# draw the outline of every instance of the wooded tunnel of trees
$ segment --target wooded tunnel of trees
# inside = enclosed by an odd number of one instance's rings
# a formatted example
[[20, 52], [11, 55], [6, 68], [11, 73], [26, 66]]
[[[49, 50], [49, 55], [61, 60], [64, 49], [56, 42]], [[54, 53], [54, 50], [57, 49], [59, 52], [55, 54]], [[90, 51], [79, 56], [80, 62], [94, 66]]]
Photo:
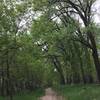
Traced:
[[27, 90], [32, 91], [37, 88], [59, 85], [58, 84], [66, 85], [64, 84], [78, 84], [99, 83], [100, 81], [100, 58], [99, 60], [100, 54], [100, 40], [99, 42], [100, 34], [100, 26], [94, 20], [94, 15], [96, 14], [94, 6], [97, 0], [1, 0], [0, 3], [0, 95], [4, 96], [13, 95], [21, 91], [25, 91]]

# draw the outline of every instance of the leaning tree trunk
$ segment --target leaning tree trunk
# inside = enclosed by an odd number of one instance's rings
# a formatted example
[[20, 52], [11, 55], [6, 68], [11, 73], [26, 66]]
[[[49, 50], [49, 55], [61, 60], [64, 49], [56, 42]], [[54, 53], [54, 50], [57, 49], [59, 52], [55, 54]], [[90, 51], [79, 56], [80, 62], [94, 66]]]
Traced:
[[97, 50], [95, 39], [92, 33], [90, 31], [89, 35], [92, 47], [92, 54], [95, 66], [97, 74], [98, 80], [100, 83], [100, 65], [99, 56]]
[[100, 83], [100, 64], [98, 55], [97, 50], [95, 47], [92, 51], [93, 53], [92, 54], [94, 61], [94, 62], [96, 69], [98, 80]]
[[65, 80], [62, 69], [60, 63], [57, 59], [58, 58], [55, 58], [56, 62], [54, 60], [54, 65], [58, 72], [60, 76], [61, 84], [64, 85], [66, 84]]
[[65, 85], [66, 83], [63, 73], [63, 71], [61, 67], [61, 65], [56, 56], [51, 56], [52, 63], [53, 63], [58, 72], [60, 76], [60, 80], [62, 85]]

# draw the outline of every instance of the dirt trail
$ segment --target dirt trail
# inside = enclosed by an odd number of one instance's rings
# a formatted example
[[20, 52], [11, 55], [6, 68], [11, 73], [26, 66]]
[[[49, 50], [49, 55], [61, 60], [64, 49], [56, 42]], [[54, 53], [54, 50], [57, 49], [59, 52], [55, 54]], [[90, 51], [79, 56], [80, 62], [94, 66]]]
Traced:
[[58, 95], [55, 91], [50, 88], [46, 88], [48, 89], [45, 89], [45, 96], [41, 97], [40, 100], [64, 100], [63, 97]]

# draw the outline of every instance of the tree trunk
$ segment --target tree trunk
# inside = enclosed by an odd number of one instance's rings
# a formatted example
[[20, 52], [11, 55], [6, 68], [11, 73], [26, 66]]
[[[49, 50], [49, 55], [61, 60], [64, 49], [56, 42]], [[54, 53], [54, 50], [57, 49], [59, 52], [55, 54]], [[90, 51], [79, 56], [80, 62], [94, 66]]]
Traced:
[[63, 71], [61, 67], [61, 65], [56, 56], [52, 56], [52, 58], [51, 56], [52, 62], [57, 70], [60, 76], [60, 81], [62, 85], [65, 85], [66, 83], [63, 73]]
[[92, 52], [94, 52], [92, 54], [94, 61], [94, 62], [96, 69], [98, 80], [100, 83], [100, 64], [97, 51], [95, 48]]
[[[80, 69], [81, 69], [82, 79], [84, 84], [86, 84], [85, 74], [84, 73], [83, 65], [81, 64]], [[81, 63], [81, 62], [80, 62]]]
[[100, 65], [99, 58], [96, 45], [95, 39], [92, 33], [90, 32], [89, 31], [89, 35], [92, 47], [92, 54], [95, 66], [97, 74], [98, 80], [100, 83]]
[[1, 71], [1, 88], [0, 92], [1, 90], [1, 95], [4, 96], [5, 95], [4, 90], [5, 90], [4, 85], [5, 84], [4, 81], [4, 64], [3, 63], [5, 62], [1, 61], [1, 67], [2, 65], [1, 69], [2, 73]]
[[7, 85], [6, 90], [7, 88], [7, 95], [8, 97], [10, 93], [9, 90], [9, 84], [10, 86], [9, 81], [10, 78], [9, 75], [10, 77], [9, 73], [10, 75], [9, 68], [9, 63], [8, 58], [9, 60], [8, 55], [8, 49], [7, 51], [7, 55], [5, 56], [7, 56], [6, 60], [6, 64], [7, 70], [6, 68], [7, 72], [6, 74], [7, 74], [6, 78], [7, 77], [6, 83]]
[[6, 68], [7, 72], [6, 75], [7, 73], [7, 84], [6, 82], [7, 86], [6, 88], [7, 88], [6, 92], [7, 90], [7, 96], [9, 96], [9, 100], [13, 100], [12, 91], [12, 87], [11, 89], [12, 86], [11, 85], [10, 72], [9, 59], [9, 53], [7, 49], [7, 51], [6, 58], [7, 56], [6, 60], [6, 64], [7, 70]]

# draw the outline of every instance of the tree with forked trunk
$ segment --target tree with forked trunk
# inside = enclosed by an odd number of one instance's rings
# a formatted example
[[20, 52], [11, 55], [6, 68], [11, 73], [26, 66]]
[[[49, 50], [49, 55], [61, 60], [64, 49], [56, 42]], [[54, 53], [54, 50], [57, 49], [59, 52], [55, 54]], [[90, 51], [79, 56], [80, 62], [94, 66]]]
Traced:
[[[61, 22], [65, 25], [65, 27], [69, 24], [67, 23], [73, 24], [73, 22], [76, 28], [75, 33], [72, 33], [78, 35], [76, 36], [78, 37], [73, 39], [82, 43], [81, 44], [86, 46], [87, 48], [91, 49], [94, 62], [97, 74], [98, 79], [100, 82], [100, 64], [98, 54], [95, 38], [94, 34], [95, 34], [92, 26], [93, 22], [92, 24], [92, 11], [93, 13], [92, 9], [93, 5], [94, 4], [96, 0], [52, 0], [48, 3], [50, 3], [50, 5], [54, 5], [57, 9], [56, 10], [56, 14], [55, 12], [56, 17], [60, 18]], [[80, 29], [83, 28], [78, 24], [80, 23], [77, 19], [77, 16], [83, 23], [84, 24], [84, 28], [87, 30], [84, 32]], [[76, 21], [76, 19], [78, 23], [77, 25]]]

